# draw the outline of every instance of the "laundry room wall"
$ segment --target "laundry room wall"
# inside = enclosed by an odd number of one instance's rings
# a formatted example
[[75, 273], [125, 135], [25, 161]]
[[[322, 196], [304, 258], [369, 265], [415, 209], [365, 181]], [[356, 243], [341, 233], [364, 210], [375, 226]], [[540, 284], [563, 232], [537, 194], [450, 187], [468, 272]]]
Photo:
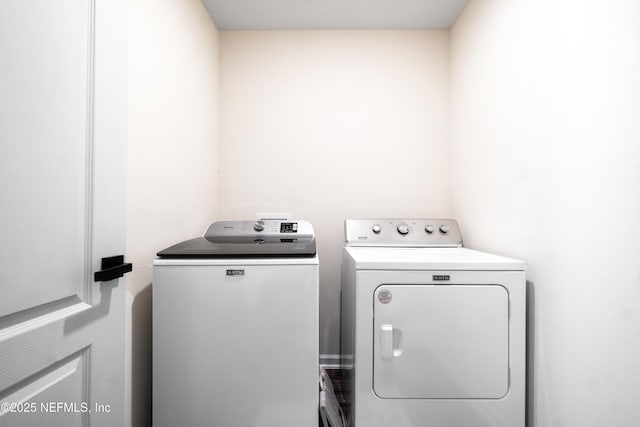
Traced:
[[451, 31], [451, 69], [452, 213], [460, 221], [466, 245], [527, 260], [530, 304], [529, 373], [529, 425], [543, 427], [606, 426], [637, 427], [640, 414], [640, 208], [640, 5], [636, 0], [586, 1], [472, 0]]
[[199, 235], [216, 216], [218, 185], [218, 104], [219, 100], [218, 77], [218, 32], [200, 0], [131, 0], [129, 4], [129, 130], [127, 218], [127, 259], [134, 264], [133, 273], [127, 276], [130, 311], [128, 326], [132, 332], [128, 344], [132, 357], [127, 375], [132, 375], [132, 425], [138, 427], [151, 426], [151, 298], [152, 262], [156, 252], [178, 241]]
[[295, 218], [310, 220], [317, 232], [320, 260], [320, 349], [323, 354], [339, 354], [340, 266], [344, 219], [352, 217], [429, 217], [448, 216], [450, 205], [450, 156], [448, 140], [448, 31], [337, 31], [221, 31], [221, 102], [220, 181], [219, 216], [226, 219], [254, 217], [256, 212], [292, 212]]

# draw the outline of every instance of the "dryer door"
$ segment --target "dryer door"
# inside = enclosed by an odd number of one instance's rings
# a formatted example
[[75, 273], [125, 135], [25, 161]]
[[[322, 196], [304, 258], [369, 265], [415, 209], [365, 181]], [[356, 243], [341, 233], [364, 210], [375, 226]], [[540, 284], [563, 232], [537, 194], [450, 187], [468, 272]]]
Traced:
[[509, 298], [506, 288], [498, 285], [381, 285], [374, 291], [374, 391], [380, 398], [469, 399], [498, 399], [505, 396], [509, 387]]

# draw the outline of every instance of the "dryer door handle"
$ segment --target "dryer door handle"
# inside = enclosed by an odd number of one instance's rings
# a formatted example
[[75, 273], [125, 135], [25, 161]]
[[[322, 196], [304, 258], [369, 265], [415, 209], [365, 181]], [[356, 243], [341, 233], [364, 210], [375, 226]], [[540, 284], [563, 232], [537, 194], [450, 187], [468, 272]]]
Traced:
[[396, 358], [402, 355], [401, 343], [402, 333], [399, 329], [394, 329], [393, 324], [382, 324], [380, 327], [380, 354], [383, 359], [389, 359]]

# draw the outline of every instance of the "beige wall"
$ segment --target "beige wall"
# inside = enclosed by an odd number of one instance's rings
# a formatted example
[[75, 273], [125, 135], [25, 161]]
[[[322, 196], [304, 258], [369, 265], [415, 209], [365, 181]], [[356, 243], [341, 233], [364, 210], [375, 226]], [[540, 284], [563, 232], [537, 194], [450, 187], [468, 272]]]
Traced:
[[640, 205], [640, 3], [635, 0], [604, 2], [504, 0], [472, 0], [451, 32], [452, 132], [452, 191], [453, 215], [459, 219], [467, 245], [527, 260], [530, 298], [530, 425], [542, 427], [603, 426], [629, 427], [638, 425], [640, 411]]
[[[226, 32], [218, 33], [199, 0], [133, 1], [130, 12], [128, 256], [137, 267], [128, 281], [133, 313], [134, 426], [148, 425], [151, 261], [156, 250], [199, 233], [214, 219], [251, 218], [258, 211], [288, 211], [315, 224], [321, 260], [321, 353], [338, 353], [339, 267], [345, 217], [458, 217], [467, 246], [523, 258], [529, 263], [531, 310], [530, 419], [533, 426], [637, 425], [640, 346], [640, 123], [640, 2], [620, 0], [608, 3], [511, 0], [472, 0], [452, 31], [348, 31]], [[218, 86], [218, 51], [220, 56], [220, 90]]]
[[134, 265], [134, 272], [127, 278], [127, 288], [131, 295], [132, 361], [133, 426], [150, 426], [151, 346], [151, 264], [156, 252], [178, 241], [201, 234], [205, 228], [216, 217], [218, 185], [218, 32], [200, 0], [172, 0], [159, 2], [150, 0], [133, 0], [129, 4], [129, 153], [127, 211], [127, 257]]
[[254, 218], [257, 212], [292, 212], [295, 217], [312, 221], [318, 238], [321, 267], [321, 353], [339, 353], [340, 262], [344, 219], [352, 217], [427, 217], [450, 216], [450, 157], [448, 139], [449, 120], [448, 33], [443, 31], [221, 31], [221, 117], [219, 217], [226, 219]]

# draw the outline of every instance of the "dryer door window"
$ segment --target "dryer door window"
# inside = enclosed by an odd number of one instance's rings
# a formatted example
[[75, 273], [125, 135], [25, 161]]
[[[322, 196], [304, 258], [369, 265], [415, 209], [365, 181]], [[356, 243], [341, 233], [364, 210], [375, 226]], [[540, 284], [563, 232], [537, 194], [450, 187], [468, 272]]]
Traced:
[[380, 398], [467, 399], [498, 399], [505, 396], [509, 387], [509, 299], [507, 289], [498, 285], [381, 285], [374, 291], [374, 391]]

